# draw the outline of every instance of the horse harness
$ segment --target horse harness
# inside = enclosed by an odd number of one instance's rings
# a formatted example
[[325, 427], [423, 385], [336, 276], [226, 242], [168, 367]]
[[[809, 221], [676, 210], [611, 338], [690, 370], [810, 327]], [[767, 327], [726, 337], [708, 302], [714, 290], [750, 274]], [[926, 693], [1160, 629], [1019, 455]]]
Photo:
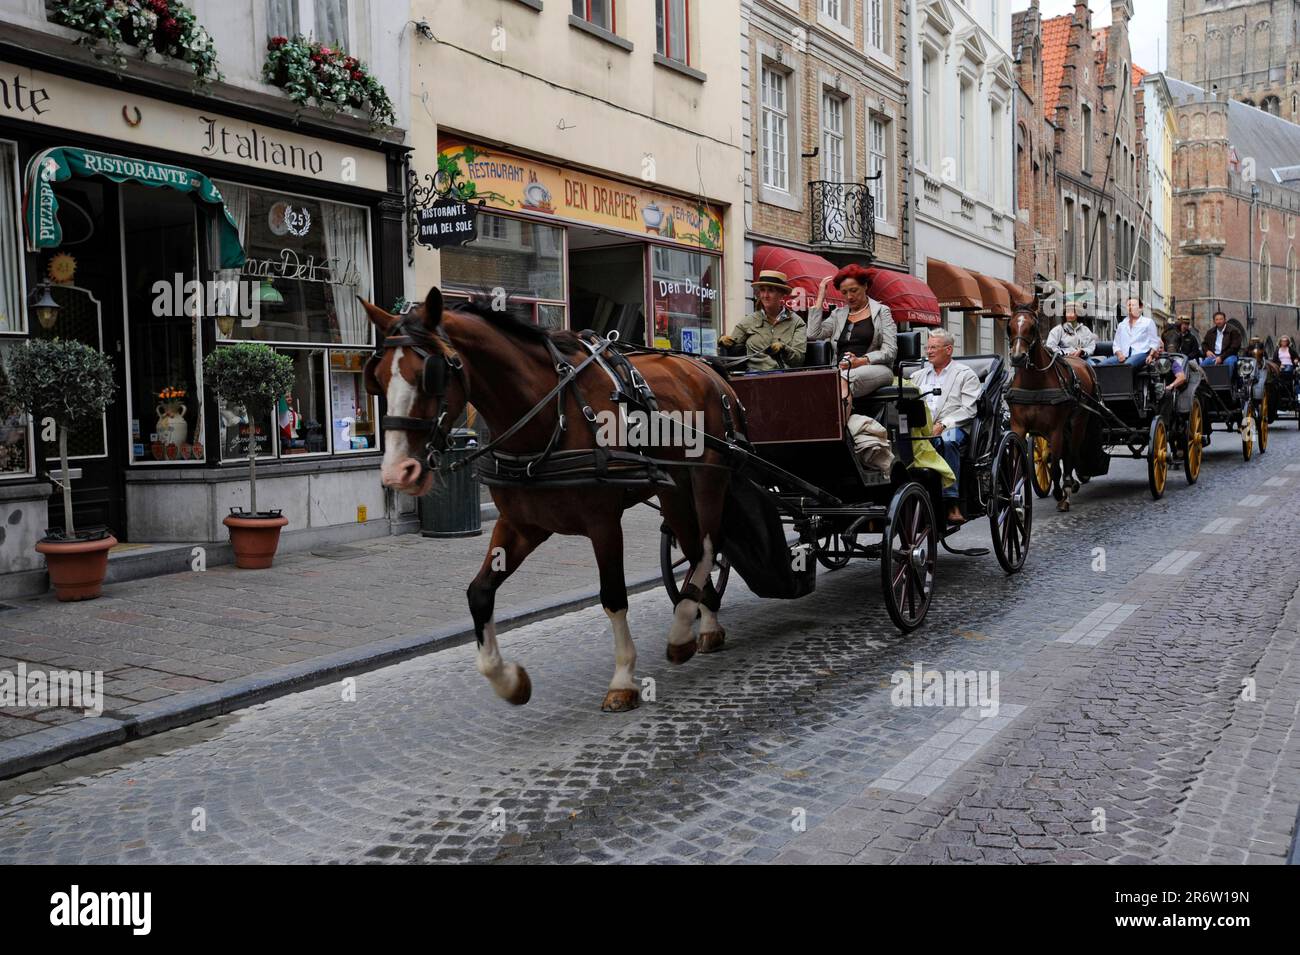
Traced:
[[1048, 363], [1040, 368], [1032, 364], [1033, 345], [1041, 343], [1041, 335], [1036, 320], [1032, 338], [1022, 334], [1014, 336], [1011, 343], [1026, 342], [1030, 348], [1026, 357], [1031, 370], [1042, 372], [1055, 369], [1060, 387], [1048, 389], [1007, 388], [1006, 399], [1008, 404], [1053, 406], [1070, 403], [1085, 405], [1085, 394], [1074, 368], [1066, 361], [1061, 360], [1057, 352], [1049, 349], [1051, 357]]
[[[616, 333], [606, 337], [585, 330], [578, 337], [588, 354], [576, 365], [559, 350], [549, 336], [543, 339], [558, 376], [557, 384], [506, 430], [485, 445], [450, 463], [445, 470], [455, 472], [485, 457], [490, 459], [477, 465], [478, 478], [488, 485], [562, 487], [609, 485], [632, 487], [674, 484], [664, 468], [671, 466], [721, 467], [710, 463], [658, 459], [642, 453], [600, 446], [598, 416], [584, 396], [577, 377], [593, 363], [603, 371], [613, 386], [610, 397], [621, 415], [632, 409], [649, 416], [660, 415], [653, 390], [625, 353], [660, 353], [690, 357], [680, 353], [619, 343]], [[444, 334], [437, 334], [439, 341], [419, 324], [403, 319], [389, 332], [366, 363], [364, 375], [367, 392], [382, 397], [375, 371], [386, 348], [407, 347], [424, 359], [418, 386], [421, 393], [438, 401], [439, 414], [435, 418], [383, 415], [380, 426], [385, 430], [404, 430], [427, 433], [419, 477], [442, 470], [442, 455], [448, 450], [451, 419], [445, 407], [446, 384], [454, 375], [468, 398], [468, 389], [462, 361]], [[556, 422], [546, 446], [539, 453], [519, 454], [500, 450], [498, 446], [521, 430], [555, 399]], [[564, 409], [566, 396], [571, 391], [597, 446], [593, 448], [556, 450], [569, 425]], [[729, 395], [719, 391], [726, 440], [703, 433], [704, 443], [734, 449], [747, 443], [735, 426]]]

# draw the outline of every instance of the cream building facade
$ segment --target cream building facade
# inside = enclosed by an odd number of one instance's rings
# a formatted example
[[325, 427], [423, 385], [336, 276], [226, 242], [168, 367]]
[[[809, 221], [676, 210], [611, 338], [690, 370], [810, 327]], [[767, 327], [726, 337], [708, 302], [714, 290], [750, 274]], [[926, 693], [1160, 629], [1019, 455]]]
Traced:
[[411, 58], [411, 166], [417, 190], [435, 187], [484, 200], [474, 242], [413, 250], [416, 293], [436, 282], [451, 299], [475, 291], [505, 290], [510, 311], [546, 326], [614, 330], [625, 339], [711, 352], [726, 326], [744, 313], [744, 168], [740, 116], [740, 16], [738, 4], [697, 0], [415, 0], [410, 9], [417, 26]]
[[1173, 149], [1177, 131], [1172, 98], [1163, 74], [1156, 73], [1142, 78], [1145, 125], [1146, 159], [1149, 196], [1148, 226], [1150, 237], [1149, 288], [1149, 305], [1152, 315], [1158, 319], [1174, 315], [1172, 270], [1173, 266]]

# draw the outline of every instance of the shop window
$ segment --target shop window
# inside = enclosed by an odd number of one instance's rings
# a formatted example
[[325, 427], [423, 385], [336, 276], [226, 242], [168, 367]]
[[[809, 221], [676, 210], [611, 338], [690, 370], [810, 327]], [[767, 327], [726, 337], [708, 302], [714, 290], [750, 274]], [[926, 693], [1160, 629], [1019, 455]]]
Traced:
[[367, 210], [359, 207], [221, 182], [217, 184], [228, 210], [236, 222], [247, 257], [241, 278], [254, 284], [251, 294], [259, 306], [256, 325], [240, 321], [220, 330], [223, 337], [281, 343], [365, 345], [372, 343], [372, 328], [357, 297], [371, 298], [370, 228]]
[[377, 402], [365, 390], [363, 372], [365, 362], [372, 354], [367, 351], [332, 350], [330, 354], [330, 423], [334, 453], [347, 453], [370, 450], [377, 447], [375, 428]]
[[652, 300], [654, 312], [655, 340], [667, 338], [672, 348], [699, 354], [716, 354], [721, 312], [720, 259], [715, 256], [655, 245], [652, 249]]
[[[28, 475], [33, 474], [31, 449], [32, 445], [32, 433], [25, 414], [21, 411], [17, 411], [12, 414], [0, 417], [0, 478]], [[13, 349], [20, 346], [20, 340], [12, 339], [0, 339], [0, 361], [7, 369]]]
[[348, 25], [348, 0], [268, 0], [268, 37], [282, 36], [293, 37], [296, 33], [314, 37], [325, 44], [337, 44], [346, 50], [350, 47], [350, 39]]
[[10, 142], [0, 142], [0, 335], [8, 333], [23, 333], [26, 329], [23, 295], [21, 237], [19, 232], [21, 217], [18, 211], [21, 205], [16, 149]]
[[[504, 293], [509, 309], [534, 322], [555, 321], [557, 314], [562, 328], [564, 304], [566, 300], [563, 263], [564, 241], [562, 228], [516, 218], [483, 213], [479, 217], [479, 238], [462, 246], [445, 247], [440, 251], [444, 289], [490, 295]], [[539, 303], [548, 303], [551, 307], [542, 310]]]
[[[295, 378], [292, 390], [277, 401], [274, 409], [277, 444], [281, 458], [306, 454], [328, 453], [329, 449], [326, 432], [331, 416], [327, 396], [329, 376], [326, 365], [326, 353], [323, 349], [280, 350], [293, 360]], [[362, 417], [363, 424], [368, 423], [370, 432], [368, 448], [374, 446], [373, 415], [367, 414]], [[351, 450], [351, 447], [340, 446], [338, 450]], [[354, 429], [357, 416], [354, 410]]]
[[202, 297], [190, 283], [196, 278], [198, 253], [194, 202], [183, 193], [125, 184], [121, 191], [121, 201], [124, 256], [124, 287], [129, 343], [129, 425], [132, 463], [205, 461], [201, 388], [199, 384], [199, 323], [203, 308]]

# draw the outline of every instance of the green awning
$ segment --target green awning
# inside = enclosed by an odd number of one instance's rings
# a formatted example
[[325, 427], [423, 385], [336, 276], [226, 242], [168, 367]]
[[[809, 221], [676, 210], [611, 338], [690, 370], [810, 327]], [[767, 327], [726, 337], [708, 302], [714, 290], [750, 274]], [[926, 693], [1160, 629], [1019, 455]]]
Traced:
[[213, 225], [213, 246], [219, 268], [241, 268], [246, 261], [237, 226], [224, 205], [220, 191], [206, 176], [188, 168], [73, 147], [55, 147], [34, 155], [27, 165], [24, 215], [29, 251], [58, 247], [62, 241], [62, 230], [58, 220], [58, 202], [52, 185], [76, 176], [85, 177], [100, 176], [119, 183], [129, 181], [152, 187], [165, 187], [192, 194], [195, 200], [205, 205]]

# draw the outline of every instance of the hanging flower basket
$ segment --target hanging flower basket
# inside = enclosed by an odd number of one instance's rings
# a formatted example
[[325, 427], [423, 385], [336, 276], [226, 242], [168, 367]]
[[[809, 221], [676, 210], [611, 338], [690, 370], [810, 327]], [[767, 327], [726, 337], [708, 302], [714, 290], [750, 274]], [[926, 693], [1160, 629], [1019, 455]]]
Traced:
[[341, 49], [296, 35], [292, 37], [278, 36], [270, 39], [262, 76], [267, 82], [284, 90], [299, 107], [314, 105], [329, 113], [348, 108], [368, 112], [372, 129], [396, 121], [393, 105], [386, 91], [361, 62]]
[[194, 70], [196, 87], [223, 79], [217, 65], [216, 47], [211, 35], [199, 24], [193, 12], [177, 0], [53, 0], [50, 16], [53, 22], [80, 31], [86, 35], [77, 42], [90, 47], [100, 43], [107, 49], [96, 49], [96, 56], [110, 61], [120, 71], [128, 66], [127, 49], [134, 49], [143, 60], [158, 56], [184, 62]]

